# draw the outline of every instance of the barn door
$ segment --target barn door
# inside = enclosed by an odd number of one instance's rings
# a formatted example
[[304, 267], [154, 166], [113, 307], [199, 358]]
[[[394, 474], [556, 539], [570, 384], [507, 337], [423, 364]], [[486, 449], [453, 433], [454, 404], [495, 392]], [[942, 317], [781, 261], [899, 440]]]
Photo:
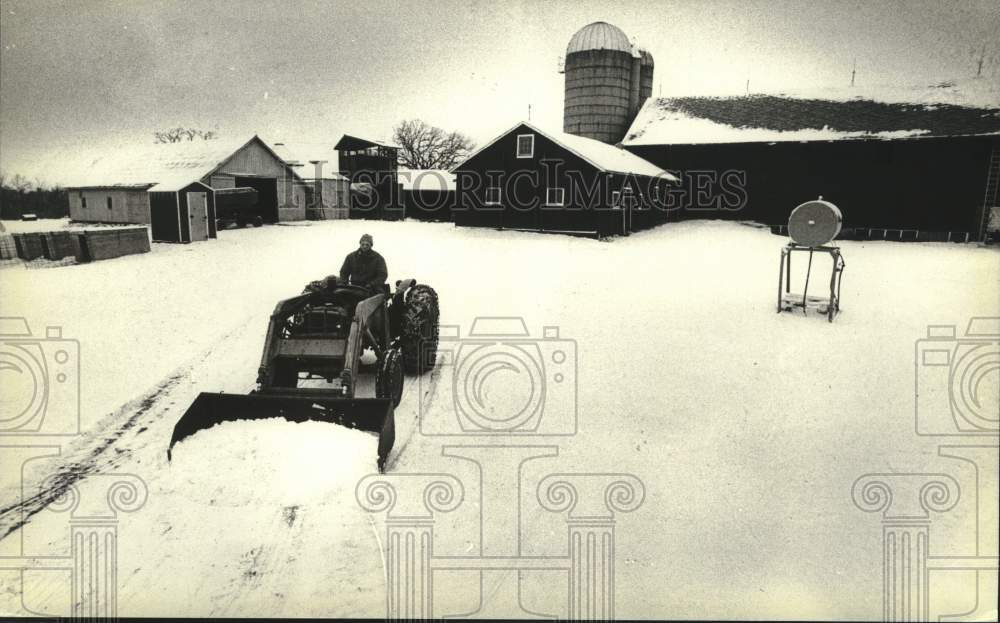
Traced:
[[208, 221], [206, 192], [186, 192], [187, 200], [188, 213], [190, 221], [190, 234], [191, 242], [207, 240], [208, 236]]

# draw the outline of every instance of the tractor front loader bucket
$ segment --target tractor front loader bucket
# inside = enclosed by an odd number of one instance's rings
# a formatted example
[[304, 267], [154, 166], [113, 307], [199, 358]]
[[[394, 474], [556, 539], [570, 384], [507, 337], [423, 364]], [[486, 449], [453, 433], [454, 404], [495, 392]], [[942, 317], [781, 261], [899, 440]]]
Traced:
[[173, 445], [196, 432], [226, 421], [250, 420], [280, 417], [293, 422], [314, 421], [328, 422], [377, 434], [379, 438], [377, 463], [379, 471], [383, 471], [386, 459], [393, 446], [395, 438], [393, 402], [388, 398], [347, 398], [324, 395], [312, 395], [300, 389], [280, 393], [253, 393], [249, 395], [217, 393], [201, 393], [175, 425], [167, 453], [170, 461]]

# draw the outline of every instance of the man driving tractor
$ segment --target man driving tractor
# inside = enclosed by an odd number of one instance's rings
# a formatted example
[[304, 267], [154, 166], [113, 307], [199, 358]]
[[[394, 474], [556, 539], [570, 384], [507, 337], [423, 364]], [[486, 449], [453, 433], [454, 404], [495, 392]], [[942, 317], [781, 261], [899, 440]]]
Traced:
[[359, 250], [350, 253], [346, 256], [341, 268], [339, 278], [341, 282], [364, 286], [370, 289], [372, 293], [382, 293], [388, 276], [386, 264], [384, 258], [372, 249], [373, 243], [373, 237], [367, 233], [361, 236]]

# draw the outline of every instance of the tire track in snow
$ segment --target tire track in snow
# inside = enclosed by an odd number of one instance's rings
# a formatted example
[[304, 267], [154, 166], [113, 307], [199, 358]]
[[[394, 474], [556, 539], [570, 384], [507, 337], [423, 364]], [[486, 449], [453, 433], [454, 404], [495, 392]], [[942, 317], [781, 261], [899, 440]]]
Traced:
[[[189, 375], [197, 364], [210, 356], [221, 344], [227, 342], [236, 332], [243, 332], [253, 317], [248, 317], [243, 323], [223, 336], [206, 349], [180, 367], [139, 398], [129, 402], [104, 418], [96, 431], [84, 434], [73, 442], [62, 457], [64, 461], [54, 474], [40, 480], [51, 483], [48, 488], [0, 509], [0, 541], [27, 524], [32, 517], [66, 494], [68, 490], [91, 475], [119, 465], [132, 454], [132, 450], [115, 447], [123, 437], [146, 415], [154, 416], [143, 420], [146, 425], [135, 430], [133, 438], [148, 430], [148, 424], [163, 417], [170, 409], [154, 409], [164, 397]], [[109, 458], [105, 458], [107, 451], [114, 447], [117, 453]], [[114, 425], [129, 414], [121, 425]]]
[[[11, 520], [16, 513], [21, 517], [15, 520], [0, 533], [0, 541], [26, 524], [30, 518], [66, 494], [69, 489], [89, 475], [117, 465], [132, 452], [123, 449], [115, 456], [106, 461], [102, 460], [102, 456], [136, 425], [140, 418], [150, 412], [164, 393], [176, 386], [183, 377], [183, 372], [171, 376], [138, 401], [138, 409], [133, 401], [114, 414], [121, 415], [135, 409], [125, 422], [107, 435], [95, 435], [87, 440], [96, 439], [98, 443], [91, 448], [81, 447], [75, 448], [65, 456], [70, 462], [62, 466], [51, 478], [51, 486], [21, 501], [0, 509], [0, 526]], [[135, 434], [141, 434], [146, 428], [139, 428]], [[70, 459], [73, 455], [79, 456], [83, 454], [82, 458]]]

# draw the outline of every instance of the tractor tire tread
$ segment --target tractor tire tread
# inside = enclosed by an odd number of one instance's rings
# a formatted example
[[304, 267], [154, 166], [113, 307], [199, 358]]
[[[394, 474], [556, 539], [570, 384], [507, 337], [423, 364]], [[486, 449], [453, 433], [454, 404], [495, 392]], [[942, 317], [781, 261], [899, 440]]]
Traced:
[[439, 302], [437, 294], [430, 286], [419, 284], [412, 287], [407, 293], [402, 322], [402, 333], [401, 337], [404, 371], [411, 375], [420, 375], [432, 369], [436, 363], [439, 337]]

